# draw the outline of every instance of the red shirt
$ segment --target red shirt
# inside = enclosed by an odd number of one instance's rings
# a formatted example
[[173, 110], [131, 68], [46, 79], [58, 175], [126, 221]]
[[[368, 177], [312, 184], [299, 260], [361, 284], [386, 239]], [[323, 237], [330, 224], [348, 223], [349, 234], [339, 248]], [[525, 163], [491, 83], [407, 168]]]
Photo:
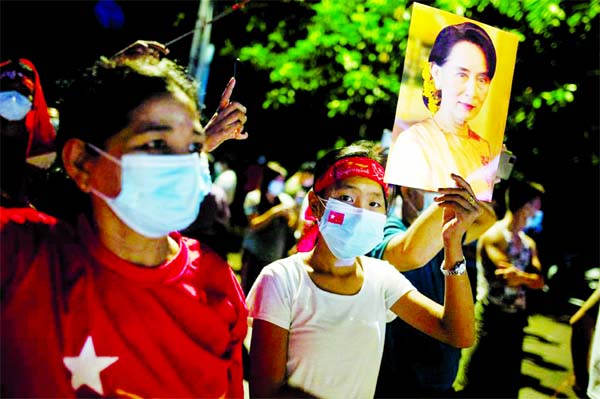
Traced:
[[83, 396], [196, 398], [243, 397], [242, 343], [247, 331], [247, 312], [242, 291], [230, 266], [208, 248], [177, 233], [171, 235], [179, 244], [180, 250], [173, 260], [154, 268], [140, 267], [119, 258], [100, 243], [84, 216], [76, 228], [32, 209], [0, 209], [0, 260], [2, 302], [1, 319], [2, 397], [66, 397]]

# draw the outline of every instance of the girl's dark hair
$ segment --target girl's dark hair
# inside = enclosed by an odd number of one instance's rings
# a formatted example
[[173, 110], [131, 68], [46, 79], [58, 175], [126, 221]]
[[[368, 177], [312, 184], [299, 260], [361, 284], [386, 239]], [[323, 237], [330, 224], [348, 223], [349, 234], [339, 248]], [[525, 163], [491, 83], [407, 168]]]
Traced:
[[445, 64], [450, 53], [455, 44], [462, 41], [468, 41], [478, 46], [482, 51], [486, 59], [487, 67], [487, 77], [491, 80], [495, 73], [497, 59], [494, 45], [492, 40], [485, 30], [476, 24], [469, 22], [459, 24], [446, 26], [439, 33], [434, 43], [429, 56], [429, 62], [433, 62], [437, 65], [441, 66]]

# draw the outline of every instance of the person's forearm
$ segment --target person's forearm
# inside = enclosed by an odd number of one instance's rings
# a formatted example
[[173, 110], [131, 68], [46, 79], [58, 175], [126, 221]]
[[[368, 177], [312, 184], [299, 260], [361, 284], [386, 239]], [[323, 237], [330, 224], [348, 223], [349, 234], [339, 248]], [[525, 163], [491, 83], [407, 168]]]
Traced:
[[519, 273], [519, 277], [521, 280], [523, 285], [525, 285], [529, 288], [534, 289], [540, 289], [544, 287], [545, 283], [543, 276], [539, 274], [535, 273], [529, 273], [521, 271]]
[[402, 272], [418, 268], [423, 266], [437, 254], [443, 247], [441, 236], [442, 225], [443, 209], [436, 205], [432, 205], [423, 212], [413, 223], [404, 234], [396, 236], [390, 240], [384, 252], [383, 259], [389, 262]]
[[600, 284], [596, 289], [577, 311], [570, 319], [569, 322], [572, 325], [579, 321], [586, 313], [590, 309], [597, 304], [600, 300]]
[[[445, 277], [445, 286], [444, 309], [442, 321], [443, 327], [447, 335], [447, 342], [456, 347], [463, 348], [473, 345], [475, 338], [475, 330], [474, 303], [468, 274], [465, 272], [460, 275], [451, 275]], [[452, 269], [458, 263], [464, 261], [464, 256], [460, 241], [453, 239], [452, 242], [447, 242], [444, 248], [445, 259], [442, 267], [445, 269]]]
[[281, 205], [276, 205], [265, 212], [255, 217], [250, 221], [249, 226], [250, 230], [259, 230], [267, 226], [274, 217], [278, 216], [281, 210]]

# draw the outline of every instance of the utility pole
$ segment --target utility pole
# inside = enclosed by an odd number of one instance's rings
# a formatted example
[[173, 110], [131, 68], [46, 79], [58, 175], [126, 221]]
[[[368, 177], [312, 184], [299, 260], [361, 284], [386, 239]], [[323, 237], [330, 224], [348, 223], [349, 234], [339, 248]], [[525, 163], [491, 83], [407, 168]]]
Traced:
[[200, 0], [197, 19], [191, 48], [190, 52], [188, 69], [192, 75], [194, 75], [199, 84], [198, 93], [198, 99], [201, 109], [205, 107], [204, 103], [209, 72], [209, 67], [214, 55], [214, 45], [210, 43], [211, 30], [213, 14], [213, 7], [212, 0]]

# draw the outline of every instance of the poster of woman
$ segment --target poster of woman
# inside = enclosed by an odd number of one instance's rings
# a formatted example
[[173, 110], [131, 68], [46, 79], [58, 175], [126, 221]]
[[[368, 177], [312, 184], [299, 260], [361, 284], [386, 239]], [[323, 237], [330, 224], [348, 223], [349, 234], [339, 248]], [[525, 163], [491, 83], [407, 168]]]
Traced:
[[404, 67], [392, 135], [392, 142], [386, 168], [385, 182], [433, 191], [453, 184], [451, 173], [459, 174], [469, 182], [479, 200], [491, 201], [499, 162], [507, 116], [518, 41], [517, 35], [453, 14], [417, 3], [413, 3]]

